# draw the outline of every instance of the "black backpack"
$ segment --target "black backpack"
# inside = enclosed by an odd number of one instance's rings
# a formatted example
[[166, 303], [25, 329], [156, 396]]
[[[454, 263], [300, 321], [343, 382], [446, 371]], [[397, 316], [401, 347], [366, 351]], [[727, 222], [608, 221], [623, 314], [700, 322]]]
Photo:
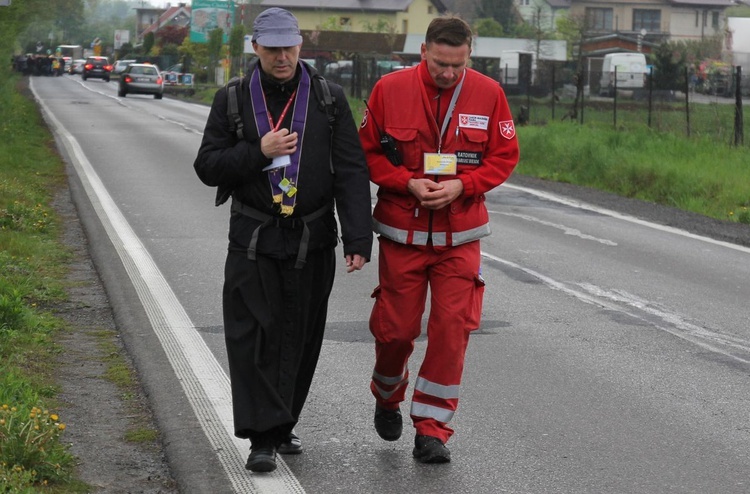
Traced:
[[[227, 105], [227, 115], [231, 131], [234, 132], [238, 140], [244, 139], [244, 124], [241, 117], [240, 102], [240, 98], [238, 98], [238, 89], [243, 78], [238, 76], [229, 80], [226, 85]], [[333, 136], [333, 127], [336, 121], [337, 114], [338, 110], [335, 104], [336, 100], [332, 95], [326, 79], [312, 69], [312, 85], [318, 101], [318, 107], [321, 111], [325, 111], [327, 115], [331, 139]], [[217, 191], [216, 200], [216, 207], [227, 201], [232, 192], [230, 188], [219, 187]], [[329, 156], [329, 164], [331, 173], [335, 174], [333, 164]], [[250, 73], [255, 67], [255, 63], [248, 68]]]

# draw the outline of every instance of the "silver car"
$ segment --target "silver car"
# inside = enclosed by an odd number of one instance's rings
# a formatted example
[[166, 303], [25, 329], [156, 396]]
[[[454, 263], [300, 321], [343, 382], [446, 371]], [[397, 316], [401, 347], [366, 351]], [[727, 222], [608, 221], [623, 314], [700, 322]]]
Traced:
[[155, 65], [147, 64], [134, 63], [129, 65], [125, 69], [120, 75], [118, 90], [118, 97], [126, 97], [127, 94], [153, 94], [155, 99], [162, 99], [164, 87], [163, 79], [158, 69]]
[[83, 70], [83, 67], [86, 62], [86, 59], [75, 59], [70, 62], [70, 64], [66, 66], [69, 74], [81, 74]]

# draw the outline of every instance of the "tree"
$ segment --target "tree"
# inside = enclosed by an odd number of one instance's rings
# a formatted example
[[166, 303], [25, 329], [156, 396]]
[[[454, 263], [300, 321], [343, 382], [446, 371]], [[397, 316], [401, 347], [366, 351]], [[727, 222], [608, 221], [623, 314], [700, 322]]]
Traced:
[[474, 32], [477, 36], [488, 37], [503, 37], [505, 33], [503, 27], [499, 22], [492, 18], [479, 18], [474, 23], [473, 28]]
[[229, 52], [232, 62], [232, 67], [231, 71], [232, 75], [236, 75], [242, 70], [242, 60], [244, 49], [244, 42], [245, 30], [243, 25], [235, 25], [230, 32], [229, 41]]
[[574, 47], [578, 47], [580, 50], [580, 45], [585, 36], [585, 23], [583, 17], [576, 17], [562, 16], [557, 19], [556, 24], [557, 29], [556, 34], [557, 39], [565, 40], [567, 48], [567, 59], [569, 60], [573, 58], [573, 53]]
[[396, 29], [394, 25], [387, 21], [386, 19], [379, 17], [376, 22], [363, 21], [361, 22], [364, 32], [379, 33], [395, 33]]
[[149, 32], [144, 36], [143, 43], [143, 54], [148, 55], [153, 47], [155, 43], [155, 36], [153, 32]]
[[160, 28], [156, 34], [156, 43], [160, 46], [167, 44], [171, 44], [179, 46], [189, 34], [189, 27], [185, 26], [185, 27], [174, 25], [171, 25]]
[[181, 56], [183, 65], [183, 72], [195, 74], [195, 81], [204, 83], [208, 81], [208, 73], [207, 69], [209, 65], [208, 45], [204, 43], [192, 43], [188, 36], [178, 50]]
[[677, 48], [673, 43], [666, 42], [659, 45], [651, 54], [651, 61], [654, 67], [654, 70], [652, 82], [655, 89], [675, 90], [684, 87], [684, 69], [685, 65], [684, 58]]
[[223, 43], [223, 38], [224, 34], [222, 28], [217, 28], [210, 31], [207, 45], [209, 58], [209, 79], [213, 81], [214, 79], [214, 70], [218, 63], [221, 57], [221, 50]]
[[505, 33], [510, 33], [514, 32], [515, 25], [519, 22], [520, 18], [514, 4], [514, 0], [481, 0], [477, 8], [477, 16], [480, 18], [490, 18], [495, 20], [501, 24]]

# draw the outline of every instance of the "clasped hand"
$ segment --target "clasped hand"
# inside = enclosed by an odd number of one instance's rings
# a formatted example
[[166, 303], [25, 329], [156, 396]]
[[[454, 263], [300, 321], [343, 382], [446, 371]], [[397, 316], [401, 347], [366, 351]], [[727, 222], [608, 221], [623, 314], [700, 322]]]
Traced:
[[450, 204], [463, 193], [463, 184], [460, 179], [454, 179], [438, 182], [425, 178], [409, 179], [407, 187], [410, 192], [418, 199], [422, 207], [433, 210], [438, 210]]
[[283, 128], [276, 131], [271, 131], [264, 135], [261, 140], [261, 152], [268, 158], [275, 158], [279, 156], [290, 155], [294, 153], [297, 148], [298, 136], [297, 132], [289, 133], [289, 130]]

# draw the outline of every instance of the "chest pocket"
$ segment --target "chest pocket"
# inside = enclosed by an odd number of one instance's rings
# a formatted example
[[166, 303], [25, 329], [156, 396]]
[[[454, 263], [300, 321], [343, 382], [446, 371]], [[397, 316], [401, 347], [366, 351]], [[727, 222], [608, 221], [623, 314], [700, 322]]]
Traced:
[[403, 166], [411, 170], [416, 170], [422, 167], [421, 147], [418, 141], [418, 130], [413, 128], [402, 128], [389, 127], [385, 130], [389, 134], [396, 140], [397, 147], [401, 155]]
[[459, 147], [465, 147], [473, 151], [483, 150], [488, 140], [488, 134], [485, 130], [470, 128], [459, 128]]
[[459, 128], [459, 136], [456, 145], [455, 151], [458, 156], [458, 163], [459, 169], [466, 167], [472, 168], [481, 165], [483, 154], [486, 148], [489, 137], [486, 131], [480, 129], [470, 128]]

